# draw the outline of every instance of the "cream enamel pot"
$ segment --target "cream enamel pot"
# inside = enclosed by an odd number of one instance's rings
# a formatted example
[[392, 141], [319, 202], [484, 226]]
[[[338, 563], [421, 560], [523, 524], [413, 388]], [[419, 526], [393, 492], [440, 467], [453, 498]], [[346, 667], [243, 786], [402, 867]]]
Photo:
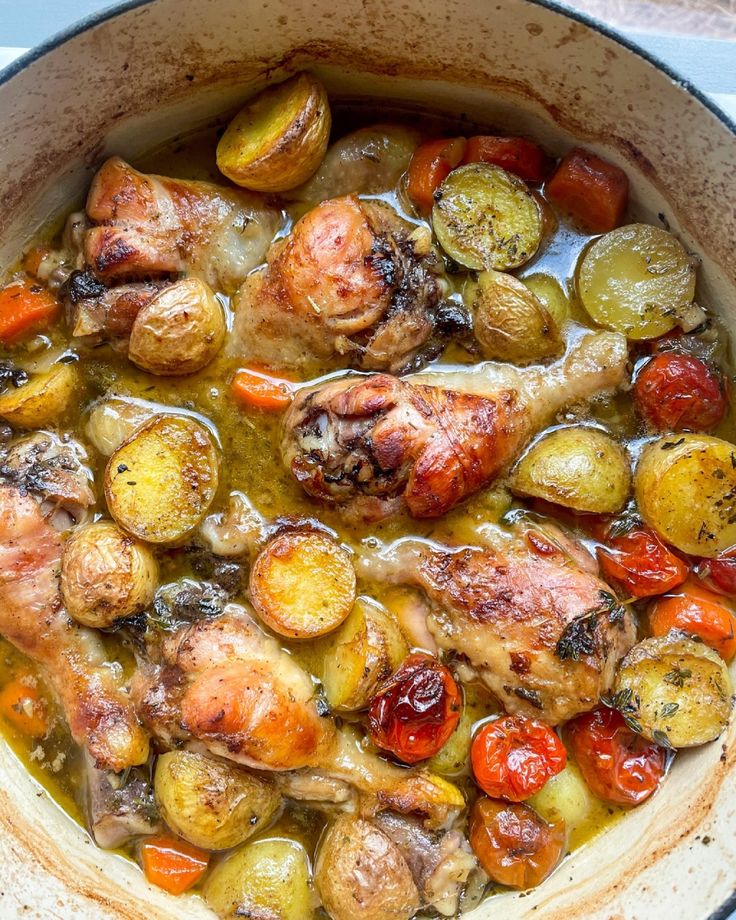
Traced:
[[[736, 314], [736, 128], [683, 81], [597, 25], [561, 7], [522, 0], [404, 0], [390, 6], [382, 0], [141, 0], [120, 5], [25, 56], [0, 75], [1, 265], [13, 259], [42, 222], [79, 199], [102, 157], [115, 151], [128, 159], [229, 109], [263, 85], [304, 67], [317, 72], [333, 95], [401, 100], [527, 133], [560, 150], [579, 140], [624, 167], [631, 178], [635, 213], [655, 224], [660, 214], [704, 260], [700, 278], [708, 299], [733, 325]], [[526, 896], [510, 894], [483, 904], [472, 916], [478, 920], [530, 918], [549, 920], [703, 920], [727, 917], [736, 881], [736, 727], [717, 742], [681, 755], [666, 783], [655, 797], [567, 859], [547, 882]], [[198, 897], [174, 899], [148, 885], [137, 868], [116, 855], [102, 851], [40, 790], [5, 744], [0, 742], [0, 918], [146, 920], [213, 917]]]

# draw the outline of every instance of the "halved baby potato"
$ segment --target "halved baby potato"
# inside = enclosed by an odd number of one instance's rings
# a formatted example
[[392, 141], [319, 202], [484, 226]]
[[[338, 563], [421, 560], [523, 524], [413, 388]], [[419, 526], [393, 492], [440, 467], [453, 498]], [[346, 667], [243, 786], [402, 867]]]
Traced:
[[223, 174], [240, 186], [261, 192], [283, 192], [294, 188], [304, 182], [316, 171], [326, 152], [331, 126], [331, 115], [326, 91], [320, 82], [309, 73], [300, 73], [277, 85], [269, 87], [250, 100], [229, 124], [217, 147], [217, 166]]
[[104, 476], [104, 490], [110, 513], [119, 526], [137, 538], [153, 544], [174, 544], [186, 538], [205, 516], [217, 490], [219, 471], [217, 450], [207, 429], [191, 417], [164, 415], [154, 418], [140, 428], [109, 457]]
[[534, 273], [519, 279], [524, 285], [542, 304], [551, 316], [560, 331], [571, 316], [571, 307], [569, 299], [565, 291], [559, 282], [554, 276], [543, 273]]
[[673, 630], [665, 636], [646, 639], [634, 646], [621, 663], [615, 683], [615, 703], [636, 730], [652, 741], [678, 748], [700, 745], [717, 738], [726, 727], [732, 707], [732, 687], [728, 670], [722, 658], [707, 646]]
[[631, 224], [611, 231], [593, 242], [584, 253], [577, 270], [577, 289], [583, 307], [596, 323], [625, 334], [628, 338], [638, 340], [657, 337], [673, 329], [681, 316], [687, 317], [692, 311], [695, 288], [695, 268], [685, 249], [676, 237], [663, 229], [644, 224]]
[[79, 383], [79, 376], [74, 364], [64, 363], [56, 363], [46, 372], [32, 375], [28, 382], [18, 387], [11, 386], [0, 395], [0, 417], [13, 426], [19, 428], [39, 428], [58, 423], [60, 418], [70, 407]]
[[117, 525], [108, 521], [98, 521], [73, 530], [63, 549], [61, 564], [60, 586], [65, 609], [78, 622], [91, 627], [109, 628], [116, 620], [130, 616], [142, 610], [152, 602], [158, 583], [158, 567], [154, 557], [148, 548], [123, 532]]
[[510, 487], [514, 493], [543, 499], [577, 511], [599, 513], [616, 513], [622, 509], [629, 495], [631, 484], [631, 472], [626, 452], [610, 435], [598, 429], [578, 426], [554, 430], [537, 441], [521, 458], [512, 472]]
[[463, 297], [468, 301], [473, 321], [473, 330], [485, 358], [508, 361], [517, 364], [529, 363], [561, 354], [564, 344], [556, 321], [539, 298], [521, 281], [511, 275], [492, 270], [480, 272], [476, 284], [468, 285]]
[[333, 710], [356, 711], [366, 707], [381, 681], [389, 677], [399, 666], [410, 652], [397, 622], [386, 609], [370, 599], [358, 597], [349, 616], [336, 632], [328, 638], [322, 656], [321, 677], [328, 703]]
[[475, 163], [453, 169], [435, 194], [435, 204], [432, 210], [432, 222], [435, 234], [445, 252], [459, 264], [472, 269], [493, 269], [504, 271], [523, 265], [535, 254], [541, 242], [543, 230], [543, 216], [540, 204], [521, 179], [496, 166], [484, 163]]
[[712, 558], [736, 543], [736, 446], [717, 437], [695, 434], [665, 436], [645, 448], [636, 468], [634, 482], [636, 500], [642, 517], [663, 539], [685, 553]]
[[251, 600], [261, 619], [278, 634], [291, 638], [308, 639], [319, 637], [336, 629], [348, 616], [356, 599], [356, 575], [350, 555], [335, 539], [325, 533], [309, 530], [301, 531], [296, 530], [282, 532], [271, 539], [257, 557], [251, 571], [250, 582]]
[[193, 277], [178, 281], [165, 288], [140, 310], [135, 319], [129, 339], [128, 356], [135, 365], [149, 373], [161, 376], [176, 376], [196, 373], [212, 361], [222, 346], [227, 331], [223, 308], [208, 285]]

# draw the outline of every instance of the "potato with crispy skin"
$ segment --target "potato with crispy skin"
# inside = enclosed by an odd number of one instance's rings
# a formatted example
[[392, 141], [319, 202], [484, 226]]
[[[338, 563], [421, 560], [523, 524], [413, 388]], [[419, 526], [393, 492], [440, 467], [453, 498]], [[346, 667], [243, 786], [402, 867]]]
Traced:
[[91, 627], [108, 628], [117, 620], [135, 614], [152, 602], [158, 582], [158, 565], [149, 549], [122, 531], [113, 522], [99, 521], [74, 530], [65, 545], [62, 555], [60, 585], [66, 610], [76, 621]]
[[191, 751], [169, 751], [159, 756], [156, 763], [154, 782], [155, 794], [160, 813], [169, 828], [192, 844], [207, 850], [223, 850], [242, 844], [269, 823], [281, 806], [281, 797], [274, 783], [229, 763]]
[[186, 538], [205, 516], [216, 492], [219, 475], [218, 455], [210, 434], [202, 424], [186, 416], [161, 415], [142, 426], [109, 457], [104, 476], [104, 490], [111, 516], [125, 531], [146, 542], [158, 544], [174, 544]]
[[229, 124], [217, 147], [217, 165], [221, 172], [238, 185], [261, 192], [282, 192], [297, 187], [315, 172], [326, 152], [331, 126], [331, 114], [325, 89], [317, 79], [308, 73], [300, 73], [277, 85], [269, 87], [248, 102]]
[[286, 530], [270, 540], [254, 562], [250, 578], [250, 590], [252, 603], [262, 620], [273, 630], [283, 636], [300, 639], [316, 638], [334, 630], [347, 618], [354, 604], [356, 593], [356, 577], [350, 555], [334, 538], [323, 532]]
[[12, 386], [0, 395], [0, 417], [16, 428], [39, 428], [58, 423], [60, 418], [69, 408], [79, 383], [79, 378], [74, 364], [56, 363], [48, 371], [34, 375], [27, 382], [16, 388]]

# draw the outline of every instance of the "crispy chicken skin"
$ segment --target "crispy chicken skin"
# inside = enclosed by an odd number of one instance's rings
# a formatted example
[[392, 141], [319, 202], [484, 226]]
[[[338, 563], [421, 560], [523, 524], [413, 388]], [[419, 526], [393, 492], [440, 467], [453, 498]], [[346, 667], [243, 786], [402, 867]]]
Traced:
[[105, 282], [187, 271], [199, 275], [214, 288], [233, 293], [252, 269], [262, 262], [268, 246], [281, 221], [279, 212], [266, 206], [258, 196], [246, 191], [205, 182], [181, 180], [142, 174], [118, 157], [112, 157], [103, 164], [92, 182], [86, 205], [87, 214], [94, 225], [84, 235], [84, 259], [99, 279]]
[[452, 785], [423, 771], [399, 769], [363, 749], [350, 731], [339, 731], [310, 677], [276, 642], [258, 627], [245, 608], [230, 603], [221, 616], [184, 625], [166, 637], [157, 649], [151, 649], [151, 663], [142, 665], [133, 681], [133, 694], [142, 721], [165, 747], [183, 743], [200, 745], [215, 754], [251, 768], [278, 772], [304, 771], [286, 784], [299, 798], [313, 796], [322, 801], [346, 800], [358, 796], [362, 809], [368, 812], [390, 808], [402, 812], [423, 814], [434, 827], [444, 823], [463, 806], [462, 796]]
[[338, 507], [355, 520], [376, 520], [405, 508], [416, 518], [439, 517], [459, 502], [487, 484], [508, 467], [535, 432], [547, 425], [562, 406], [622, 383], [627, 359], [625, 339], [616, 333], [593, 334], [574, 345], [562, 361], [548, 369], [485, 364], [477, 372], [429, 373], [401, 380], [385, 375], [341, 379], [299, 392], [284, 419], [282, 445], [283, 462], [309, 495]]
[[446, 547], [414, 539], [402, 540], [362, 563], [364, 574], [375, 579], [415, 585], [425, 592], [430, 604], [427, 624], [439, 647], [465, 656], [507, 711], [537, 718], [554, 725], [595, 707], [612, 686], [616, 665], [636, 641], [635, 618], [628, 608], [619, 604], [610, 588], [597, 576], [579, 566], [565, 544], [535, 526], [518, 525], [513, 537], [499, 542], [498, 548]]
[[21, 651], [41, 666], [61, 703], [75, 741], [87, 750], [98, 767], [116, 771], [145, 762], [148, 756], [148, 739], [136, 716], [119, 672], [106, 658], [102, 644], [94, 632], [74, 624], [62, 607], [58, 582], [62, 543], [59, 533], [47, 522], [37, 501], [26, 492], [13, 485], [0, 482], [0, 633]]
[[461, 310], [442, 300], [442, 289], [438, 273], [438, 261], [414, 227], [400, 218], [392, 208], [379, 201], [362, 201], [351, 195], [324, 201], [299, 220], [286, 240], [277, 241], [271, 248], [266, 268], [251, 275], [242, 287], [236, 302], [236, 334], [243, 359], [292, 368], [314, 358], [341, 360], [341, 364], [365, 369], [401, 372], [440, 352], [443, 335], [462, 325], [464, 317]]

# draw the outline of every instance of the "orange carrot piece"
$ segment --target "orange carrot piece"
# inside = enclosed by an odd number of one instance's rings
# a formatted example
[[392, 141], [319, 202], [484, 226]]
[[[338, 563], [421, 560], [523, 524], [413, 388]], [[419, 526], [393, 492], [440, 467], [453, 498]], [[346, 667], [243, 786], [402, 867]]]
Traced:
[[546, 186], [547, 197], [562, 210], [568, 213], [590, 231], [598, 233], [608, 232], [621, 224], [628, 201], [628, 178], [622, 170], [582, 148], [575, 148], [565, 156]]
[[142, 866], [147, 880], [171, 894], [179, 895], [194, 885], [204, 875], [209, 863], [209, 854], [185, 841], [170, 835], [163, 834], [147, 838], [141, 845], [140, 850]]
[[473, 136], [468, 139], [463, 163], [486, 162], [500, 167], [526, 181], [538, 183], [543, 180], [548, 170], [548, 160], [542, 149], [533, 142], [521, 137], [512, 137], [483, 135]]
[[50, 292], [30, 278], [12, 282], [0, 290], [0, 342], [10, 342], [31, 329], [48, 324], [56, 318], [60, 310], [60, 305]]
[[23, 677], [16, 677], [4, 685], [0, 690], [0, 712], [5, 720], [17, 730], [30, 737], [41, 737], [45, 735], [48, 729], [48, 718], [45, 704], [37, 688], [23, 680]]
[[234, 376], [231, 386], [232, 393], [236, 400], [245, 406], [270, 411], [280, 411], [288, 408], [293, 397], [294, 385], [290, 380], [272, 375], [267, 369], [258, 367], [249, 367], [238, 371]]
[[731, 660], [736, 652], [736, 621], [728, 603], [724, 597], [708, 590], [692, 578], [669, 594], [656, 599], [649, 613], [649, 627], [654, 636], [666, 635], [673, 628], [695, 635], [721, 655], [727, 662]]
[[466, 146], [466, 138], [459, 137], [451, 139], [440, 139], [424, 143], [415, 150], [408, 169], [407, 194], [419, 212], [425, 214], [430, 211], [434, 203], [434, 193], [451, 171], [462, 162]]

